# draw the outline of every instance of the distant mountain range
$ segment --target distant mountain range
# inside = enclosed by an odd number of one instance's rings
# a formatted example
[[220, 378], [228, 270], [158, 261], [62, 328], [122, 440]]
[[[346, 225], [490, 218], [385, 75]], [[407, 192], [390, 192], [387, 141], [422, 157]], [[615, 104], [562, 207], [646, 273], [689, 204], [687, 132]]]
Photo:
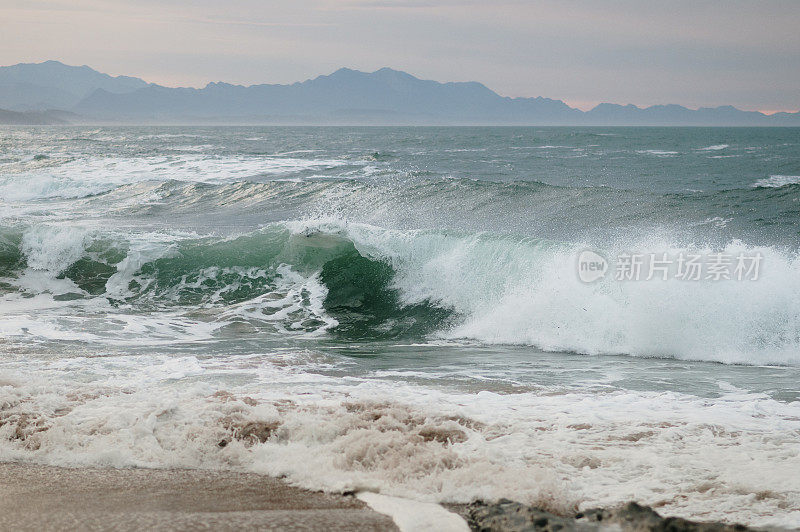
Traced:
[[781, 113], [770, 115], [725, 106], [693, 110], [679, 105], [659, 105], [645, 108], [604, 103], [587, 112], [570, 107], [562, 101], [545, 98], [504, 98], [478, 82], [443, 83], [419, 79], [407, 73], [386, 68], [369, 73], [343, 68], [331, 74], [287, 85], [267, 84], [244, 86], [212, 82], [202, 89], [165, 87], [133, 77], [106, 75], [86, 66], [76, 67], [53, 61], [38, 63], [0, 67], [0, 123], [132, 123], [329, 124], [420, 124], [543, 125], [673, 125], [800, 126], [800, 113]]

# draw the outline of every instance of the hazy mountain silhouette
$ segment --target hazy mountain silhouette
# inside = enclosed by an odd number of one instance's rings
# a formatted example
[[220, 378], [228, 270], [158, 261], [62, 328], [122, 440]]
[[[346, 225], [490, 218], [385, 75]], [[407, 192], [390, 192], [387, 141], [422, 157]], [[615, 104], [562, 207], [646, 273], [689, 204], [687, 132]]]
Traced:
[[222, 83], [211, 83], [201, 89], [180, 88], [174, 89], [154, 85], [126, 94], [113, 94], [104, 90], [98, 90], [78, 104], [75, 112], [95, 116], [118, 116], [150, 119], [188, 117], [201, 118], [226, 117], [236, 118], [267, 117], [278, 119], [312, 117], [326, 121], [352, 120], [429, 122], [474, 121], [499, 122], [513, 121], [522, 116], [532, 119], [557, 120], [580, 113], [560, 101], [541, 98], [514, 99], [501, 97], [480, 83], [441, 83], [419, 79], [406, 73], [386, 68], [370, 73], [343, 68], [331, 74], [288, 85], [255, 85], [247, 87]]
[[25, 111], [29, 110], [60, 109], [69, 110], [94, 91], [100, 89], [115, 93], [131, 92], [146, 86], [146, 82], [138, 78], [123, 76], [114, 77], [99, 72], [87, 66], [69, 66], [57, 61], [48, 61], [41, 63], [24, 63], [0, 68], [0, 107], [12, 110]]
[[504, 98], [478, 82], [443, 83], [419, 79], [407, 73], [387, 68], [370, 73], [343, 68], [331, 74], [287, 85], [269, 84], [245, 86], [211, 82], [202, 89], [164, 87], [131, 77], [112, 77], [87, 67], [72, 67], [52, 60], [38, 64], [22, 64], [0, 68], [0, 108], [15, 110], [61, 109], [75, 112], [89, 122], [165, 123], [293, 123], [326, 124], [497, 124], [630, 125], [800, 125], [800, 113], [781, 113], [772, 116], [739, 110], [729, 106], [693, 110], [677, 105], [663, 105], [641, 108], [631, 105], [601, 104], [587, 113], [570, 107], [562, 101], [545, 98]]
[[800, 113], [782, 113], [778, 115], [767, 116], [759, 112], [743, 111], [731, 106], [723, 106], [712, 108], [702, 108], [694, 110], [678, 105], [657, 105], [645, 108], [641, 108], [631, 105], [624, 106], [616, 104], [602, 103], [586, 113], [587, 121], [592, 124], [603, 125], [625, 124], [630, 125], [784, 125], [792, 124], [800, 125]]

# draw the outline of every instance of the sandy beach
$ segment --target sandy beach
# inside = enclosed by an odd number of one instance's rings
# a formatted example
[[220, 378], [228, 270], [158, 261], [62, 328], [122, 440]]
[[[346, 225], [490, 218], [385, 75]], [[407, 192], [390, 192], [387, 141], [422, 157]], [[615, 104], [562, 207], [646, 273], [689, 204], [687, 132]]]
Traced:
[[314, 492], [292, 487], [278, 479], [255, 474], [216, 471], [124, 469], [71, 469], [23, 464], [3, 463], [0, 467], [0, 529], [5, 530], [238, 530], [247, 529], [270, 530], [397, 530], [391, 518], [373, 511], [355, 497]]

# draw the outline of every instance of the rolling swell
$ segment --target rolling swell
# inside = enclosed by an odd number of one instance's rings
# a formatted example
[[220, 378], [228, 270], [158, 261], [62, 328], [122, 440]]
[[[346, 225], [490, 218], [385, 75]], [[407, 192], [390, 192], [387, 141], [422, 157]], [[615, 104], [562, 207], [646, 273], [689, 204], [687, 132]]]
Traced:
[[111, 210], [122, 217], [172, 220], [176, 218], [194, 224], [199, 212], [223, 225], [236, 216], [236, 222], [254, 226], [306, 217], [316, 218], [329, 216], [395, 229], [442, 229], [471, 232], [515, 233], [562, 241], [589, 240], [594, 245], [604, 245], [622, 235], [662, 234], [682, 243], [724, 245], [735, 239], [754, 245], [773, 245], [796, 248], [800, 215], [797, 207], [800, 185], [792, 184], [776, 187], [752, 187], [709, 191], [659, 192], [614, 189], [607, 187], [561, 187], [534, 181], [493, 182], [463, 179], [404, 178], [393, 180], [317, 180], [226, 183], [144, 182], [121, 186], [102, 194], [83, 198], [78, 204], [89, 210]]

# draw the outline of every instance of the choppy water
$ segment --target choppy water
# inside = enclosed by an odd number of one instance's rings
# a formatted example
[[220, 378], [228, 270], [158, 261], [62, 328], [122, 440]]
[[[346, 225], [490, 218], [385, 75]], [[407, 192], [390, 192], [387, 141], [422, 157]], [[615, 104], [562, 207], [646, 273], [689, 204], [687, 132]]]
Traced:
[[[329, 489], [367, 488], [420, 499], [446, 501], [511, 497], [563, 510], [635, 499], [676, 515], [800, 527], [800, 129], [694, 128], [53, 128], [0, 129], [0, 458], [68, 465], [235, 468], [281, 475], [302, 486]], [[576, 259], [586, 249], [612, 259], [626, 253], [762, 256], [758, 279], [618, 281], [610, 274], [594, 284], [579, 280]]]

